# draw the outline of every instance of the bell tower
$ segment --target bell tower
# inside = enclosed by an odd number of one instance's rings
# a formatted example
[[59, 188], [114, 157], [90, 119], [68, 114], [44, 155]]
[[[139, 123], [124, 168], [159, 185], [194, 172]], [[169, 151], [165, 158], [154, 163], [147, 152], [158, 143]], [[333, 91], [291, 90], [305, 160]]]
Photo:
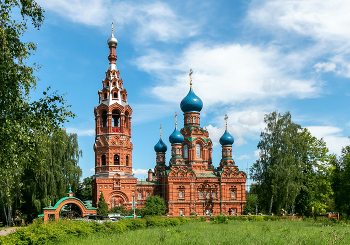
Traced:
[[93, 205], [96, 206], [100, 195], [103, 192], [106, 201], [110, 208], [116, 205], [127, 205], [132, 201], [128, 196], [133, 195], [131, 190], [125, 191], [130, 193], [117, 194], [117, 190], [120, 190], [124, 182], [132, 183], [136, 184], [137, 179], [132, 176], [132, 155], [133, 145], [131, 141], [131, 122], [132, 110], [128, 104], [127, 99], [127, 92], [123, 86], [123, 81], [120, 77], [120, 73], [117, 68], [116, 63], [117, 58], [116, 49], [118, 42], [113, 33], [113, 21], [112, 23], [112, 32], [111, 36], [107, 41], [109, 48], [109, 53], [108, 57], [109, 63], [109, 68], [105, 73], [105, 77], [102, 81], [102, 89], [98, 91], [98, 106], [94, 108], [95, 122], [95, 142], [93, 147], [95, 154], [95, 175], [92, 183], [93, 191]]

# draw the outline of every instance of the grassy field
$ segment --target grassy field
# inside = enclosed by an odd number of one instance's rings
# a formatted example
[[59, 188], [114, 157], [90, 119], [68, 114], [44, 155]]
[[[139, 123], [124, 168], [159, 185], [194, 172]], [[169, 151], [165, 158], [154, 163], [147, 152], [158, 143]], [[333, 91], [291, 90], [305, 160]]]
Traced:
[[84, 237], [77, 237], [67, 240], [56, 241], [55, 244], [69, 244], [80, 245], [92, 244], [96, 245], [103, 244], [124, 244], [128, 245], [139, 244], [233, 244], [305, 244], [309, 245], [334, 244], [350, 244], [350, 226], [345, 224], [323, 225], [319, 223], [304, 221], [230, 221], [229, 224], [216, 224], [204, 222], [202, 223], [187, 223], [180, 226], [159, 228], [150, 228], [132, 231], [128, 231], [124, 234], [108, 234], [98, 233]]

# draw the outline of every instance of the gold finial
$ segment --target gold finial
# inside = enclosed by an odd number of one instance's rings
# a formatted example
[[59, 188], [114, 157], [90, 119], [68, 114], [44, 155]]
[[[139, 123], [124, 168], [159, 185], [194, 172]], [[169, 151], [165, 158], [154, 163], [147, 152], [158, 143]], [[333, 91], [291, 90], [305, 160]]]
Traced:
[[192, 76], [193, 72], [191, 68], [190, 70], [190, 74], [189, 72], [190, 80], [190, 85], [192, 89]]
[[112, 35], [113, 33], [113, 20], [112, 22]]
[[224, 120], [225, 118], [226, 124], [226, 131], [227, 129], [227, 121], [228, 117], [226, 113]]
[[177, 112], [175, 112], [175, 127], [177, 130]]
[[161, 137], [161, 131], [162, 127], [161, 124], [159, 130], [160, 128], [160, 139]]

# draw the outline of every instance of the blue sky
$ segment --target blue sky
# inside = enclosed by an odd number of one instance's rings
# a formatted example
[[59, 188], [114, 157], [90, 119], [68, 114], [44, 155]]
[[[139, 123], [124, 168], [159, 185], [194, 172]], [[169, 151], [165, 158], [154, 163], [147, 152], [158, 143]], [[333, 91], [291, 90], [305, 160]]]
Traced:
[[66, 98], [77, 117], [65, 125], [68, 132], [77, 133], [79, 137], [79, 145], [83, 152], [83, 157], [80, 162], [84, 177], [92, 176], [94, 164], [94, 117], [93, 110], [98, 104], [98, 90], [102, 88], [102, 80], [108, 67], [108, 47], [106, 42], [111, 33], [111, 21], [114, 20], [114, 34], [119, 42], [116, 52], [118, 57], [117, 66], [128, 94], [128, 101], [133, 111], [132, 125], [133, 165], [137, 177], [144, 178], [147, 170], [155, 166], [155, 154], [153, 148], [159, 138], [159, 125], [162, 124], [162, 138], [170, 149], [168, 138], [174, 128], [174, 111], [179, 114], [179, 127], [183, 126], [183, 119], [179, 104], [189, 91], [189, 69], [193, 69], [193, 89], [205, 104], [201, 113], [201, 126], [207, 128], [214, 143], [213, 152], [213, 164], [219, 166], [221, 151], [218, 140], [224, 131], [224, 115], [228, 115], [228, 129], [235, 139], [233, 153], [237, 166], [244, 171], [258, 158], [257, 145], [260, 133], [264, 128], [264, 114], [277, 110], [282, 113], [291, 111], [293, 121], [309, 129], [314, 136], [324, 138], [331, 153], [339, 154], [342, 147], [349, 144], [350, 126], [350, 116], [348, 106], [350, 99], [350, 14], [350, 2], [341, 0], [318, 0], [288, 1], [284, 0], [234, 1], [147, 1], [57, 0], [53, 1], [39, 0], [39, 4], [45, 9], [45, 21], [39, 32], [31, 28], [23, 39], [38, 43], [38, 51], [28, 62], [42, 64], [41, 69], [37, 75], [40, 79], [36, 90], [32, 94], [33, 99], [37, 99], [48, 86], [62, 94], [67, 93]]

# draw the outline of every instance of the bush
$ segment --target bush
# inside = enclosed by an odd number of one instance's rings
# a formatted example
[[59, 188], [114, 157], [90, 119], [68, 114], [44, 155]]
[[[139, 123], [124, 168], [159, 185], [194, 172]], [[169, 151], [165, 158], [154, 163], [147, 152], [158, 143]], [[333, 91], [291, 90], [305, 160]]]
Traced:
[[157, 196], [151, 196], [146, 199], [145, 207], [143, 210], [143, 215], [156, 215], [161, 216], [159, 215], [164, 215], [166, 210], [166, 204], [165, 206], [164, 201], [161, 197]]
[[216, 216], [212, 216], [210, 219], [212, 223], [213, 222], [215, 224], [228, 224], [229, 221], [228, 216], [224, 215], [220, 215]]
[[99, 198], [97, 213], [99, 215], [107, 216], [108, 210], [108, 204], [106, 203], [102, 192], [101, 193], [101, 194]]

